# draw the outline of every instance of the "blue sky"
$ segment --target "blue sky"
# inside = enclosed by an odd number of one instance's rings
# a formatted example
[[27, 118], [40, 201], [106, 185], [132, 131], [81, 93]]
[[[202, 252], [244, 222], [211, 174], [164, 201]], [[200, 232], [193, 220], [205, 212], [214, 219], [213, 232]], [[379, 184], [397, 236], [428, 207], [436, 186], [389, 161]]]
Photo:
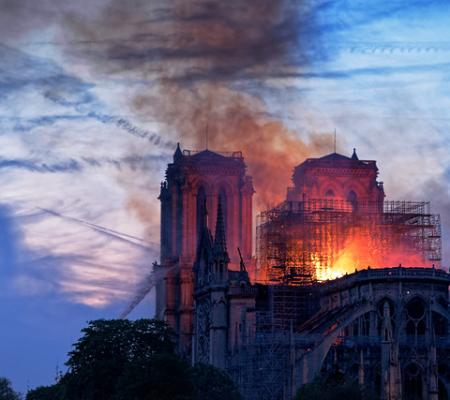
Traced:
[[[206, 0], [121, 2], [117, 0], [62, 2], [51, 0], [0, 0], [0, 214], [2, 229], [0, 233], [0, 376], [8, 376], [19, 390], [53, 382], [57, 364], [61, 368], [72, 343], [87, 320], [114, 317], [126, 306], [158, 255], [159, 228], [158, 187], [177, 140], [186, 148], [202, 147], [205, 120], [211, 118], [211, 141], [217, 150], [262, 150], [250, 160], [264, 164], [273, 154], [286, 162], [275, 172], [289, 176], [291, 168], [308, 156], [316, 156], [332, 150], [332, 131], [337, 130], [338, 151], [349, 155], [355, 146], [361, 158], [377, 160], [388, 198], [431, 200], [435, 211], [442, 214], [444, 235], [450, 232], [449, 191], [450, 169], [450, 24], [450, 5], [447, 1], [373, 0], [299, 1], [248, 1], [245, 6], [234, 0], [225, 7]], [[153, 315], [153, 295], [137, 308], [132, 317]], [[228, 120], [237, 111], [253, 124]], [[444, 265], [448, 265], [450, 250], [444, 239]], [[251, 129], [244, 139], [239, 127]]]

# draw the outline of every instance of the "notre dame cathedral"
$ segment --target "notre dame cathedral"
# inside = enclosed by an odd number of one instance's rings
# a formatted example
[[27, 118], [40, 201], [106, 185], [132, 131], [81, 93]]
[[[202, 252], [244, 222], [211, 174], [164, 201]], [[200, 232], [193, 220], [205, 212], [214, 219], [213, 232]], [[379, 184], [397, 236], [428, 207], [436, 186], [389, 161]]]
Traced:
[[375, 161], [359, 159], [355, 152], [349, 157], [334, 153], [318, 158], [309, 158], [294, 169], [293, 187], [288, 189], [286, 200], [272, 209], [264, 211], [258, 216], [254, 248], [252, 197], [255, 191], [241, 152], [227, 153], [182, 151], [178, 145], [161, 187], [161, 265], [166, 277], [157, 287], [157, 317], [166, 320], [176, 332], [179, 352], [192, 361], [212, 364], [227, 371], [245, 399], [290, 400], [302, 385], [339, 374], [359, 385], [368, 387], [382, 400], [441, 400], [449, 398], [450, 386], [449, 293], [450, 276], [441, 266], [441, 241], [439, 216], [431, 213], [429, 202], [387, 201]]

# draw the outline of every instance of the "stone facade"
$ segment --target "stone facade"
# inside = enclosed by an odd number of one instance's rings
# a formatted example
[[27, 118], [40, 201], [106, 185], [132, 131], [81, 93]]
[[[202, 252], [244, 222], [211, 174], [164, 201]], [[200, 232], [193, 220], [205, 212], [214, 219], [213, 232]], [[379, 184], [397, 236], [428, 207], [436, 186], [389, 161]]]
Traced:
[[353, 156], [348, 157], [335, 153], [319, 158], [311, 158], [306, 160], [294, 169], [293, 179], [294, 187], [289, 189], [287, 199], [287, 201], [305, 201], [317, 199], [324, 199], [348, 201], [354, 205], [358, 203], [363, 204], [378, 204], [381, 209], [384, 197], [383, 183], [377, 181], [378, 169], [376, 165], [376, 161], [370, 160], [359, 160], [355, 150]]
[[[220, 154], [207, 150], [199, 152], [182, 151], [178, 145], [173, 158], [173, 163], [169, 164], [166, 173], [166, 179], [161, 185], [161, 192], [159, 198], [161, 202], [161, 266], [166, 272], [166, 279], [157, 285], [156, 313], [157, 317], [166, 320], [174, 329], [177, 334], [181, 353], [189, 354], [191, 350], [193, 315], [193, 298], [194, 286], [193, 267], [199, 240], [203, 227], [203, 216], [207, 210], [217, 210], [218, 202], [222, 204], [226, 240], [230, 250], [230, 268], [239, 268], [239, 258], [237, 247], [249, 265], [252, 257], [252, 197], [254, 192], [251, 178], [246, 175], [246, 167], [241, 153]], [[206, 227], [214, 227], [216, 223], [216, 214], [212, 212], [205, 221]]]
[[[313, 382], [316, 378], [327, 379], [341, 375], [377, 394], [379, 400], [445, 400], [450, 392], [450, 341], [448, 337], [450, 316], [448, 291], [450, 282], [450, 275], [444, 271], [430, 268], [403, 268], [399, 267], [361, 271], [330, 282], [315, 285], [306, 289], [300, 286], [283, 287], [250, 284], [244, 270], [239, 277], [234, 273], [224, 273], [229, 278], [218, 281], [213, 277], [206, 281], [198, 276], [199, 283], [195, 292], [195, 341], [193, 362], [207, 362], [227, 370], [240, 388], [245, 399], [290, 399], [302, 385]], [[221, 263], [212, 257], [209, 261], [212, 270]], [[302, 311], [308, 309], [317, 311], [302, 319]], [[266, 301], [261, 301], [262, 294], [266, 293]], [[302, 291], [308, 296], [295, 296]], [[200, 258], [198, 265], [204, 265]]]
[[450, 364], [450, 342], [448, 338], [450, 316], [448, 308], [450, 276], [444, 271], [431, 268], [398, 268], [364, 270], [322, 285], [320, 300], [321, 310], [298, 330], [299, 335], [313, 340], [313, 347], [303, 355], [307, 368], [298, 373], [299, 382], [309, 382], [316, 376], [338, 372], [346, 375], [373, 389], [384, 400], [419, 399], [436, 400], [447, 399], [450, 381], [447, 371]]

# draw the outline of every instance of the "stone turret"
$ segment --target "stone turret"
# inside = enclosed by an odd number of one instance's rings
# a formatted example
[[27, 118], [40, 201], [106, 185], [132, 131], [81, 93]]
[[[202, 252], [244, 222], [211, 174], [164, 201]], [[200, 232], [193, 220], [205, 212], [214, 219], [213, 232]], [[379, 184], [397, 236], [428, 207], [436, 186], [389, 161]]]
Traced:
[[230, 261], [227, 250], [225, 229], [223, 216], [221, 203], [219, 200], [218, 206], [216, 227], [213, 250], [214, 256], [214, 263], [213, 280], [214, 284], [219, 285], [226, 285], [228, 278], [228, 265]]
[[213, 242], [210, 231], [205, 224], [199, 244], [195, 266], [195, 313], [194, 352], [193, 356], [194, 362], [205, 362], [220, 368], [225, 368], [227, 348], [227, 335], [228, 323], [227, 319], [228, 309], [227, 301], [228, 283], [228, 265], [230, 261], [226, 245], [226, 235], [221, 205], [219, 200], [216, 222], [215, 237]]

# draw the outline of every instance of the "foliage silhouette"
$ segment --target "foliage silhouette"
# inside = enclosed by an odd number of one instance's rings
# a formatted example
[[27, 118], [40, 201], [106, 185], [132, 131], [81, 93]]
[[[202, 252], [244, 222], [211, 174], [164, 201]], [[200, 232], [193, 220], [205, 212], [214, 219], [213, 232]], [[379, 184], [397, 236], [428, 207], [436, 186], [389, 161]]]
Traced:
[[82, 330], [83, 336], [75, 343], [66, 363], [68, 370], [55, 385], [37, 388], [28, 392], [26, 400], [207, 400], [240, 400], [240, 396], [229, 377], [223, 372], [211, 366], [199, 365], [191, 367], [176, 354], [173, 331], [162, 321], [145, 319], [135, 321], [123, 320], [98, 320], [89, 322], [88, 326]]
[[0, 400], [20, 400], [21, 396], [13, 390], [13, 389], [9, 380], [3, 377], [0, 377]]

